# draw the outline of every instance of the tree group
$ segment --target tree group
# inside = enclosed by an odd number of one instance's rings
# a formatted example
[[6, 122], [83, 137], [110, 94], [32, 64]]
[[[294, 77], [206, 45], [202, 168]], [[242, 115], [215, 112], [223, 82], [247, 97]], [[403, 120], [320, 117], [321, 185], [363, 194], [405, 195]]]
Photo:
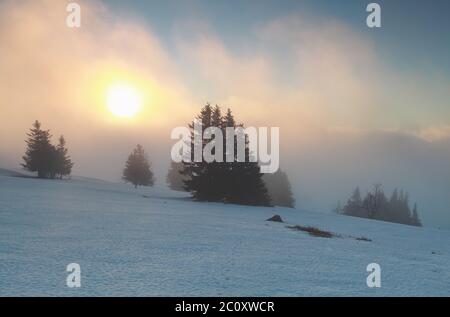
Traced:
[[24, 169], [33, 172], [37, 172], [37, 176], [40, 178], [60, 178], [60, 179], [71, 174], [72, 167], [74, 165], [68, 154], [68, 150], [66, 147], [66, 142], [63, 136], [60, 135], [59, 142], [56, 146], [51, 144], [51, 135], [49, 130], [43, 130], [39, 121], [35, 121], [35, 122], [27, 135], [28, 137], [26, 141], [27, 147], [26, 152], [23, 158], [24, 163], [21, 164]]
[[336, 211], [345, 215], [381, 220], [390, 222], [399, 223], [416, 226], [422, 226], [417, 209], [417, 205], [416, 203], [411, 211], [409, 204], [409, 197], [408, 193], [401, 190], [395, 189], [389, 199], [385, 195], [380, 185], [375, 185], [374, 191], [370, 192], [362, 199], [359, 188], [356, 188], [351, 198], [347, 202], [345, 206], [341, 209]]
[[[195, 135], [194, 123], [189, 124], [192, 133], [191, 142], [192, 153], [191, 162], [183, 162], [183, 167], [181, 173], [185, 179], [183, 181], [185, 190], [189, 191], [194, 199], [200, 201], [219, 201], [239, 204], [258, 205], [270, 205], [270, 199], [257, 162], [250, 162], [249, 158], [250, 154], [247, 138], [245, 141], [245, 162], [237, 162], [237, 150], [234, 151], [235, 158], [233, 162], [226, 162], [226, 157], [227, 153], [225, 148], [226, 140], [222, 141], [223, 149], [223, 162], [216, 161], [210, 162], [203, 160], [200, 162], [194, 162], [193, 152]], [[208, 104], [201, 109], [200, 114], [195, 118], [202, 123], [202, 133], [209, 127], [216, 127], [221, 129], [224, 139], [226, 135], [225, 128], [230, 127], [236, 128], [244, 126], [241, 124], [237, 124], [230, 109], [223, 115], [219, 106], [212, 107]], [[202, 137], [202, 149], [209, 143]], [[236, 135], [234, 141], [234, 149], [238, 148]]]

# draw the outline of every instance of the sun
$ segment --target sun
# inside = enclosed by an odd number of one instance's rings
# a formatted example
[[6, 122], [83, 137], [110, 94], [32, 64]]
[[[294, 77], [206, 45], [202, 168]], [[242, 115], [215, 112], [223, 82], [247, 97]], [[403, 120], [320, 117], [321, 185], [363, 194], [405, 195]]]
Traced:
[[133, 86], [126, 84], [114, 84], [107, 89], [106, 98], [107, 107], [112, 114], [118, 117], [127, 118], [131, 118], [135, 116], [139, 111], [142, 104], [142, 100], [141, 96], [137, 90]]

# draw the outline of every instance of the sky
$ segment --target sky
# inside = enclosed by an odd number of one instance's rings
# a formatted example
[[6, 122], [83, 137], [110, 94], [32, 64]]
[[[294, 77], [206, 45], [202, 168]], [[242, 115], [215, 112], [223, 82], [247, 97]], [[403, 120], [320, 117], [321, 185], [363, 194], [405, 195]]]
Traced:
[[[412, 202], [417, 201], [425, 225], [450, 228], [450, 79], [449, 2], [444, 0], [426, 1], [377, 1], [381, 5], [382, 28], [370, 29], [365, 25], [367, 1], [306, 1], [270, 0], [224, 1], [136, 1], [103, 0], [77, 1], [81, 6], [81, 29], [65, 26], [67, 1], [51, 0], [1, 1], [0, 5], [0, 118], [4, 119], [0, 129], [0, 167], [18, 168], [23, 151], [25, 134], [34, 120], [39, 119], [56, 137], [64, 133], [75, 164], [74, 174], [118, 181], [127, 155], [137, 143], [143, 144], [150, 156], [158, 181], [163, 182], [170, 159], [170, 131], [176, 126], [185, 126], [206, 102], [232, 108], [238, 120], [249, 126], [280, 126], [281, 166], [288, 172], [299, 209], [328, 212], [338, 200], [345, 201], [357, 185], [364, 191], [381, 182], [388, 194], [397, 186], [409, 191]], [[106, 90], [117, 83], [126, 83], [141, 93], [144, 105], [136, 117], [123, 119], [113, 116], [104, 103]]]

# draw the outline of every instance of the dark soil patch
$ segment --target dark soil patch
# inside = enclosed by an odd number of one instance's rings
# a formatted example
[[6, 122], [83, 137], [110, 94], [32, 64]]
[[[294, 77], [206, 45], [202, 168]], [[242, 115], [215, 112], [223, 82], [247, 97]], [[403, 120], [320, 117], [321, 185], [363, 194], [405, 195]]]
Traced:
[[355, 239], [359, 241], [364, 241], [371, 242], [372, 240], [368, 238], [364, 237], [356, 237]]
[[294, 225], [296, 226], [287, 226], [287, 228], [298, 231], [303, 231], [308, 233], [312, 236], [318, 237], [329, 238], [337, 237], [339, 236], [331, 232], [318, 229], [319, 228], [311, 227], [306, 227], [298, 225]]

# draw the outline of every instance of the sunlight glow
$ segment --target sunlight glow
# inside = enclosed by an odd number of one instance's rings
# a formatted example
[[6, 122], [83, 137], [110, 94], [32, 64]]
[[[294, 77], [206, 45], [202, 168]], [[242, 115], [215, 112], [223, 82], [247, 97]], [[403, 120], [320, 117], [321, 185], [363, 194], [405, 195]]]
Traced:
[[141, 96], [137, 90], [133, 87], [129, 85], [125, 84], [116, 84], [109, 87], [106, 94], [107, 98], [107, 106], [111, 113], [118, 117], [124, 117], [129, 118], [134, 117], [138, 113], [140, 109], [142, 104], [142, 100]]

